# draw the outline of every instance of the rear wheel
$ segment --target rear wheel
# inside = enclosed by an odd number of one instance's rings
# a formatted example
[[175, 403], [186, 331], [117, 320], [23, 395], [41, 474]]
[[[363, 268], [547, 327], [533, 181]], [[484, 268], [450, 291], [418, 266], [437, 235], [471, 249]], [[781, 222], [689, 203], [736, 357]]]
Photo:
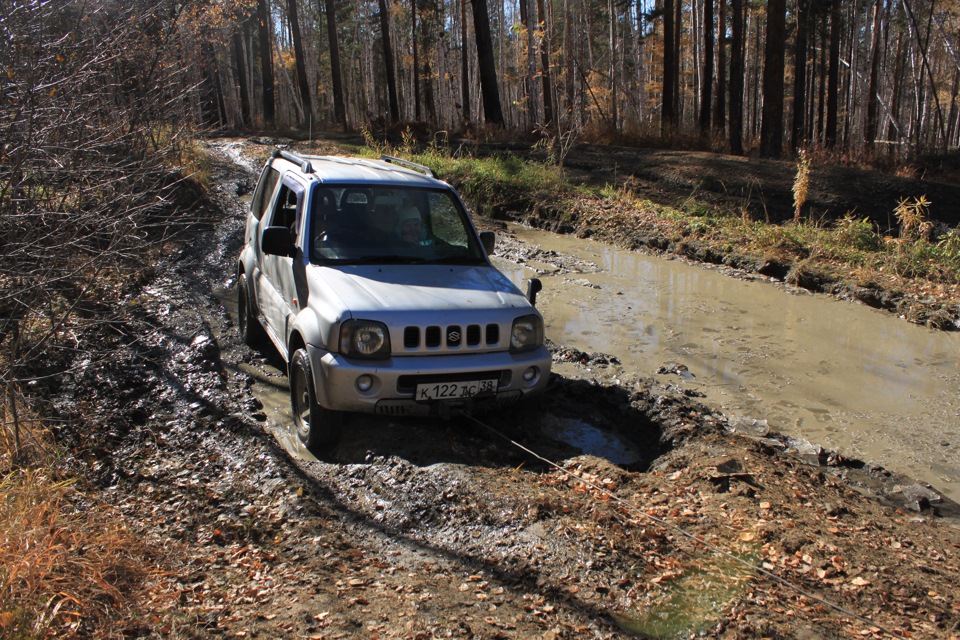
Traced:
[[256, 347], [263, 343], [265, 336], [265, 332], [251, 305], [248, 280], [247, 275], [243, 274], [239, 277], [238, 284], [238, 322], [240, 335], [244, 343], [252, 347]]
[[290, 360], [290, 373], [289, 378], [293, 416], [298, 438], [311, 450], [321, 450], [333, 446], [339, 438], [343, 419], [341, 412], [325, 408], [317, 403], [310, 360], [305, 349], [297, 349]]

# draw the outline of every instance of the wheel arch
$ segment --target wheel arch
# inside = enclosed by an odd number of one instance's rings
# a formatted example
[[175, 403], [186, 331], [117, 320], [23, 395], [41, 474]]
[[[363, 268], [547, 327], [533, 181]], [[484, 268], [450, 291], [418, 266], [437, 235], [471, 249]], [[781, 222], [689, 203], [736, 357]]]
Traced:
[[288, 358], [292, 363], [293, 354], [299, 349], [306, 348], [307, 343], [298, 329], [294, 329], [291, 334], [288, 344]]

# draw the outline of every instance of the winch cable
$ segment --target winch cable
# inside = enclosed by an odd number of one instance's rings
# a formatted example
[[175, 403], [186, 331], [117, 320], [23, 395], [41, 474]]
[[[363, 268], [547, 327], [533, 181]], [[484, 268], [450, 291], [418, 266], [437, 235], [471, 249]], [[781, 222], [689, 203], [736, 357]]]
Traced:
[[551, 467], [589, 487], [609, 497], [613, 501], [627, 510], [651, 521], [682, 536], [694, 541], [715, 553], [727, 558], [768, 578], [807, 598], [866, 624], [893, 638], [900, 640], [907, 640], [904, 637], [865, 617], [815, 594], [809, 592], [792, 582], [742, 558], [737, 556], [693, 533], [687, 531], [681, 527], [664, 519], [642, 511], [635, 506], [614, 495], [608, 490], [579, 476], [526, 446], [514, 440], [494, 427], [464, 412], [462, 416], [486, 429], [515, 447]]

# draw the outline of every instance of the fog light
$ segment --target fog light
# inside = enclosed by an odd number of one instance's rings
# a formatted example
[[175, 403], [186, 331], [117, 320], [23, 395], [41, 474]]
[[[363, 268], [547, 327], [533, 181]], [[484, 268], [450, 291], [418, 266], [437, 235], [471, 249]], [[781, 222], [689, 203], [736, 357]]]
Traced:
[[527, 368], [523, 373], [523, 379], [528, 383], [535, 382], [539, 377], [539, 371], [538, 367], [533, 366]]
[[373, 386], [373, 380], [371, 376], [367, 375], [363, 375], [358, 377], [356, 381], [356, 386], [359, 391], [364, 392], [368, 392]]

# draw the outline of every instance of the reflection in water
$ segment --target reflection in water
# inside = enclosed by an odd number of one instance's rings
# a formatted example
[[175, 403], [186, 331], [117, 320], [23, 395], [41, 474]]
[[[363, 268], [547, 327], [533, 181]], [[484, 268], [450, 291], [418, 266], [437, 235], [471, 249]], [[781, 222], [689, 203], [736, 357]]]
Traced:
[[[588, 351], [600, 351], [618, 356], [627, 371], [648, 377], [667, 361], [685, 364], [696, 378], [688, 381], [672, 375], [669, 380], [707, 393], [706, 403], [720, 406], [727, 414], [766, 418], [774, 430], [803, 438], [926, 481], [960, 501], [960, 357], [960, 335], [930, 331], [868, 308], [800, 292], [791, 294], [767, 283], [739, 280], [708, 269], [616, 249], [593, 242], [513, 226], [519, 239], [598, 265], [599, 273], [541, 275], [544, 286], [537, 303], [547, 320], [547, 334], [553, 341]], [[527, 270], [498, 261], [496, 265], [517, 283], [532, 275]]]
[[559, 419], [553, 420], [545, 417], [539, 421], [539, 428], [547, 435], [580, 449], [583, 453], [604, 458], [615, 464], [622, 465], [629, 465], [639, 461], [643, 458], [638, 451], [629, 443], [607, 429], [602, 429], [581, 420], [573, 419]]

